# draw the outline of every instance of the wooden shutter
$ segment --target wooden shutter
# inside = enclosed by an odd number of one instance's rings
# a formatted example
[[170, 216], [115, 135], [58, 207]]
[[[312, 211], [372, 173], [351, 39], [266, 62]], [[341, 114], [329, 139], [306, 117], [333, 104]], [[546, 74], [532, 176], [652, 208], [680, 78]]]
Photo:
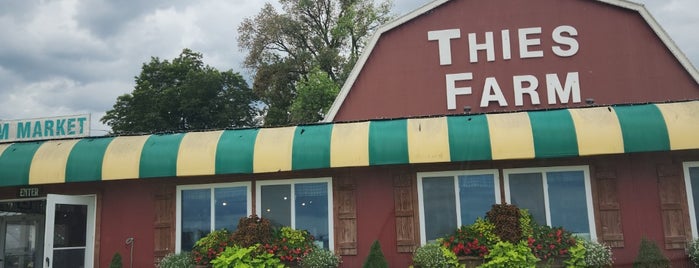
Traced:
[[412, 253], [419, 246], [416, 219], [417, 221], [416, 210], [416, 198], [414, 185], [416, 180], [414, 174], [400, 174], [393, 177], [394, 193], [394, 197], [396, 224], [397, 250], [399, 252]]
[[155, 192], [153, 196], [155, 208], [154, 231], [154, 256], [157, 263], [166, 255], [175, 251], [175, 225], [174, 225], [176, 209], [174, 187], [165, 186]]
[[684, 181], [682, 175], [682, 167], [678, 164], [658, 165], [658, 183], [661, 206], [661, 212], [666, 249], [682, 249], [691, 238], [691, 228], [688, 213], [688, 207]]
[[599, 166], [595, 168], [595, 181], [597, 193], [597, 202], [599, 214], [600, 234], [599, 240], [612, 247], [617, 248], [624, 247], [624, 239], [621, 218], [621, 211], [617, 196], [617, 177], [615, 167], [601, 167]]
[[336, 213], [335, 225], [336, 247], [336, 252], [342, 255], [357, 255], [357, 224], [356, 201], [356, 187], [354, 182], [351, 178], [345, 177], [340, 177], [335, 180], [333, 184], [334, 192], [334, 210]]

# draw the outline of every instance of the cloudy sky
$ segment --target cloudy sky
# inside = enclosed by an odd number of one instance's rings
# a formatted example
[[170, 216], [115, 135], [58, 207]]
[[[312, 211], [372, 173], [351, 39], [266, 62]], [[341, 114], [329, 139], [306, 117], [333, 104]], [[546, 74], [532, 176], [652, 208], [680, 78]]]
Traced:
[[[141, 65], [153, 56], [171, 60], [185, 47], [204, 53], [204, 62], [222, 70], [232, 69], [248, 75], [240, 65], [245, 53], [238, 51], [236, 40], [236, 29], [243, 18], [256, 14], [264, 3], [264, 0], [121, 0], [0, 0], [0, 120], [92, 113], [92, 135], [105, 135], [109, 128], [98, 122], [105, 111], [111, 108], [117, 96], [133, 91], [135, 76], [139, 74]], [[695, 66], [699, 65], [699, 8], [699, 0], [644, 0], [639, 2], [644, 4]], [[425, 4], [431, 0], [394, 0], [393, 14], [402, 15]]]

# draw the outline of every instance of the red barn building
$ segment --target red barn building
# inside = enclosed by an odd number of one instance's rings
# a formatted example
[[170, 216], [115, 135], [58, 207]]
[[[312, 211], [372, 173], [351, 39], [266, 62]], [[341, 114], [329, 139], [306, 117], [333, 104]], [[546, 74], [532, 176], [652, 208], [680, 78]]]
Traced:
[[360, 267], [373, 241], [378, 240], [391, 267], [408, 267], [415, 248], [483, 215], [493, 203], [507, 202], [529, 209], [536, 221], [565, 228], [613, 247], [616, 267], [631, 266], [643, 236], [656, 241], [676, 266], [690, 265], [684, 250], [687, 241], [699, 236], [696, 219], [699, 196], [699, 74], [643, 6], [622, 0], [534, 0], [530, 1], [437, 0], [382, 27], [370, 41], [323, 123], [288, 127], [23, 142], [0, 144], [0, 239], [5, 263], [50, 267], [106, 267], [116, 251], [135, 267], [150, 267], [166, 253], [189, 250], [197, 239], [216, 228], [234, 229], [238, 218], [254, 213], [291, 227], [310, 230], [322, 244], [343, 256], [343, 267]]

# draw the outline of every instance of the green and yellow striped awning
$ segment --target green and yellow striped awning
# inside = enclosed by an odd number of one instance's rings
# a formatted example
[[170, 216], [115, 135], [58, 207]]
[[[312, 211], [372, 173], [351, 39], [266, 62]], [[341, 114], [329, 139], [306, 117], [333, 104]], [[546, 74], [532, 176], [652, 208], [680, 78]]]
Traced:
[[699, 101], [673, 103], [601, 107], [477, 115], [465, 115], [296, 126], [289, 127], [230, 130], [137, 136], [106, 137], [0, 144], [0, 186], [8, 186], [163, 177], [177, 177], [228, 174], [247, 174], [342, 167], [357, 167], [396, 164], [547, 158], [693, 149], [699, 149]]

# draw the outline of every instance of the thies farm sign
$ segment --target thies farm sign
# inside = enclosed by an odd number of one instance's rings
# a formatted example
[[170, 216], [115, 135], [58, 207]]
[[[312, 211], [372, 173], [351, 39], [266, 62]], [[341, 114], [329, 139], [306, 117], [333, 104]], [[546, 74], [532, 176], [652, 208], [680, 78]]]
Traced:
[[0, 142], [8, 142], [53, 139], [84, 137], [89, 136], [90, 126], [90, 114], [55, 117], [18, 120], [0, 120]]

